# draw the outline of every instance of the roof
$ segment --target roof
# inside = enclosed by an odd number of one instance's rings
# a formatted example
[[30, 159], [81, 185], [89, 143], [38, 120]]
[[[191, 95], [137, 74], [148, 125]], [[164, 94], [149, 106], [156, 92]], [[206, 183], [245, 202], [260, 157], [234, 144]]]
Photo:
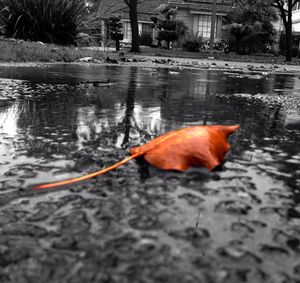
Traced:
[[[158, 15], [156, 9], [160, 4], [168, 3], [179, 8], [184, 9], [189, 9], [190, 11], [201, 12], [211, 12], [213, 0], [138, 0], [137, 11], [138, 9], [138, 21], [151, 21], [152, 16]], [[98, 11], [101, 18], [106, 19], [112, 16], [120, 15], [122, 19], [129, 19], [129, 8], [123, 0], [100, 0]], [[217, 13], [227, 13], [232, 5], [233, 0], [217, 0]]]
[[[98, 8], [98, 12], [101, 17], [102, 18], [106, 19], [112, 16], [119, 15], [124, 19], [129, 19], [129, 9], [125, 2], [122, 0], [101, 0]], [[138, 12], [138, 20], [141, 21], [151, 21], [151, 17], [158, 14], [158, 13], [155, 9], [160, 5], [167, 2], [167, 0], [138, 0], [137, 10]]]
[[[213, 0], [171, 0], [167, 1], [173, 6], [177, 6], [180, 10], [180, 8], [184, 9], [188, 9], [192, 11], [203, 12], [211, 12], [212, 8]], [[216, 9], [218, 13], [224, 13], [229, 12], [230, 9], [234, 1], [232, 0], [217, 0], [217, 4]]]

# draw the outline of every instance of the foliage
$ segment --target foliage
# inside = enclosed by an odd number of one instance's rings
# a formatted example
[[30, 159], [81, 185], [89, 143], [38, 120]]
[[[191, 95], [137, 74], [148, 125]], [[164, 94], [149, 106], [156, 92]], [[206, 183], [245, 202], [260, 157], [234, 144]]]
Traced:
[[96, 0], [87, 0], [85, 1], [86, 5], [87, 9], [88, 9], [88, 13], [92, 14], [93, 13], [97, 12], [99, 4], [101, 3], [98, 3], [102, 1]]
[[175, 8], [173, 8], [166, 4], [160, 4], [156, 9], [156, 11], [160, 14], [159, 19], [166, 20], [170, 20], [176, 15], [177, 9]]
[[292, 48], [292, 57], [299, 57], [299, 47], [297, 45], [293, 45]]
[[170, 42], [175, 41], [178, 39], [178, 33], [176, 31], [164, 30], [160, 30], [158, 34], [157, 38], [159, 41], [163, 41], [163, 40], [167, 42], [167, 47], [169, 50], [170, 44]]
[[79, 47], [98, 46], [101, 42], [101, 40], [102, 38], [99, 30], [88, 30], [89, 33], [85, 33], [81, 32], [76, 35], [76, 40], [75, 45]]
[[[80, 32], [83, 33], [88, 34], [90, 37], [90, 41], [91, 41], [90, 45], [98, 45], [101, 43], [102, 39], [101, 21], [102, 17], [98, 10], [101, 1], [97, 0], [85, 0], [86, 9], [86, 13], [84, 15], [83, 21], [80, 27]], [[78, 39], [78, 34], [77, 37]]]
[[[208, 39], [204, 40], [202, 36], [196, 35], [189, 35], [188, 40], [187, 38], [183, 45], [183, 46], [185, 50], [192, 52], [205, 51], [209, 51], [210, 49], [210, 40]], [[224, 40], [220, 41], [214, 42], [213, 49], [218, 51], [222, 51], [226, 53], [230, 50], [229, 49], [228, 43], [227, 43]]]
[[271, 44], [275, 41], [276, 33], [272, 23], [278, 19], [276, 11], [271, 5], [270, 0], [241, 0], [236, 2], [233, 8], [227, 16], [228, 24], [222, 28], [229, 30], [236, 39], [236, 51], [243, 53], [247, 52], [250, 53], [255, 49], [260, 48], [262, 50], [264, 45]]
[[[300, 58], [300, 54], [299, 43], [293, 35], [292, 39], [291, 52], [291, 57], [294, 58]], [[282, 55], [286, 56], [287, 49], [286, 42], [286, 34], [282, 33], [280, 36], [279, 45], [279, 53]]]
[[227, 42], [223, 40], [222, 41], [214, 42], [213, 50], [214, 49], [219, 51], [223, 51], [224, 53], [228, 53], [229, 51], [229, 46]]
[[152, 35], [149, 33], [141, 33], [140, 36], [140, 44], [143, 46], [151, 46], [153, 41], [152, 39]]
[[186, 51], [193, 52], [198, 52], [200, 48], [200, 44], [197, 40], [193, 39], [189, 39], [187, 40], [183, 43], [183, 47]]
[[278, 20], [277, 11], [271, 6], [272, 0], [237, 0], [234, 6], [231, 10], [228, 15], [234, 22], [243, 23], [241, 22], [254, 23], [258, 21], [263, 23], [267, 23]]
[[[156, 10], [161, 14], [157, 17], [152, 17], [152, 20], [154, 24], [154, 29], [158, 30], [158, 34], [157, 38], [159, 42], [164, 41], [167, 43], [167, 49], [171, 48], [170, 47], [170, 42], [172, 42], [178, 40], [179, 36], [179, 26], [178, 28], [176, 27], [180, 25], [181, 29], [182, 27], [182, 23], [178, 24], [177, 25], [177, 21], [173, 20], [177, 10], [173, 8], [166, 4], [161, 4]], [[182, 28], [181, 31], [182, 33]]]
[[186, 37], [188, 35], [187, 30], [189, 29], [185, 26], [184, 22], [180, 21], [176, 21], [176, 31], [178, 34], [178, 38], [177, 42], [180, 47], [182, 47], [183, 43], [184, 41], [185, 43]]
[[185, 40], [183, 44], [183, 48], [187, 51], [194, 52], [198, 52], [200, 49], [201, 44], [203, 41], [203, 37], [198, 35], [189, 35], [189, 37]]
[[5, 26], [5, 32], [6, 36], [16, 38], [27, 40], [40, 41], [50, 43], [67, 44], [74, 43], [76, 35], [84, 23], [87, 9], [83, 0], [29, 0], [0, 0], [1, 4], [3, 8], [0, 13], [0, 26]]
[[108, 27], [109, 25], [110, 38], [115, 41], [116, 51], [119, 51], [120, 49], [120, 40], [123, 40], [122, 26], [121, 19], [120, 17], [111, 17], [109, 18]]

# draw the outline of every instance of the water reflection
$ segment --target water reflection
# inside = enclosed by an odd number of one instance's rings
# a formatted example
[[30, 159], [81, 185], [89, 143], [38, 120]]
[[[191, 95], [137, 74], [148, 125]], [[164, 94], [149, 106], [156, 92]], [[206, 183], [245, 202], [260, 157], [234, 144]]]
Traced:
[[[299, 148], [299, 112], [288, 105], [261, 103], [235, 99], [225, 100], [215, 95], [222, 93], [248, 93], [254, 95], [258, 93], [272, 96], [293, 97], [299, 102], [299, 79], [293, 76], [270, 74], [242, 76], [238, 73], [230, 73], [214, 71], [196, 71], [184, 70], [179, 73], [167, 69], [91, 66], [58, 65], [38, 68], [3, 68], [0, 72], [0, 97], [11, 103], [0, 107], [1, 129], [1, 153], [2, 163], [9, 164], [6, 168], [1, 168], [1, 180], [9, 179], [7, 172], [19, 162], [43, 164], [47, 161], [54, 168], [60, 167], [59, 159], [64, 164], [72, 164], [68, 154], [89, 147], [98, 148], [103, 146], [122, 148], [142, 143], [155, 136], [173, 129], [189, 125], [216, 124], [241, 124], [235, 153], [245, 160], [250, 161], [278, 162], [274, 165], [277, 171], [288, 172], [298, 162]], [[108, 79], [113, 83], [107, 87], [79, 83], [83, 81]], [[41, 178], [49, 178], [42, 174]], [[48, 176], [51, 178], [51, 169]]]
[[130, 73], [129, 84], [127, 93], [126, 106], [125, 116], [123, 122], [125, 130], [124, 133], [124, 137], [121, 145], [123, 148], [127, 146], [129, 142], [130, 132], [130, 131], [132, 127], [134, 111], [134, 107], [136, 91], [136, 82], [137, 82], [136, 78], [136, 74], [137, 74], [136, 70], [132, 69]]
[[[73, 237], [79, 227], [86, 227], [87, 222], [91, 222], [93, 237], [122, 234], [120, 226], [124, 227], [126, 236], [131, 231], [136, 235], [150, 235], [151, 239], [141, 238], [141, 242], [133, 245], [140, 255], [148, 246], [161, 257], [160, 243], [164, 248], [167, 241], [169, 246], [166, 250], [182, 262], [191, 264], [192, 273], [217, 263], [215, 274], [234, 268], [240, 274], [254, 268], [262, 277], [238, 277], [253, 282], [272, 282], [279, 272], [292, 272], [299, 251], [300, 151], [300, 94], [299, 79], [295, 76], [264, 73], [258, 74], [234, 72], [175, 70], [144, 68], [62, 65], [34, 68], [1, 68], [0, 73], [0, 157], [0, 181], [1, 203], [9, 203], [0, 210], [6, 232], [19, 231], [13, 227], [15, 221], [9, 212], [13, 210], [20, 211], [20, 222], [31, 230], [32, 224], [49, 226], [53, 229], [67, 224], [66, 229], [58, 230]], [[144, 142], [167, 131], [189, 125], [216, 124], [241, 124], [241, 129], [231, 137], [232, 151], [228, 157], [223, 170], [210, 175], [204, 169], [177, 174], [173, 172], [155, 172], [145, 180], [140, 180], [138, 166], [133, 162], [96, 180], [77, 186], [93, 184], [86, 190], [73, 192], [65, 191], [25, 198], [20, 196], [11, 203], [9, 198], [13, 190], [24, 187], [28, 193], [28, 184], [65, 179], [104, 167], [127, 155], [127, 148]], [[81, 81], [108, 79], [113, 83], [105, 86], [80, 84]], [[126, 258], [132, 254], [127, 249], [132, 243], [124, 240]], [[87, 238], [89, 248], [92, 242], [88, 231], [80, 240]], [[58, 250], [49, 239], [47, 247]], [[73, 221], [73, 215], [88, 215]], [[75, 228], [75, 233], [69, 233], [68, 225]], [[55, 232], [55, 243], [61, 235]], [[106, 242], [101, 238], [101, 251]], [[13, 237], [23, 239], [23, 233]], [[119, 253], [119, 243], [114, 250]], [[4, 238], [12, 235], [3, 233]], [[270, 274], [270, 281], [264, 274]], [[61, 221], [65, 217], [71, 220]]]

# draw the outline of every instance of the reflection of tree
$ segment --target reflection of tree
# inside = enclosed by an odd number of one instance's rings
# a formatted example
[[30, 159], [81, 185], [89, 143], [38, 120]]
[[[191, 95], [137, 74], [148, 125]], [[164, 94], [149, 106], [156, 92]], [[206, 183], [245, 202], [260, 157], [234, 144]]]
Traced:
[[125, 116], [123, 121], [124, 125], [124, 136], [122, 144], [123, 149], [127, 145], [128, 145], [131, 127], [132, 127], [132, 120], [134, 113], [134, 104], [136, 88], [136, 77], [137, 71], [135, 68], [131, 68], [127, 93], [127, 97], [126, 106]]
[[209, 72], [204, 71], [196, 74], [192, 74], [189, 72], [182, 72], [180, 79], [176, 76], [164, 76], [167, 83], [165, 88], [161, 92], [163, 97], [169, 98], [162, 100], [161, 107], [161, 113], [163, 118], [168, 121], [168, 123], [172, 124], [170, 130], [175, 127], [182, 126], [182, 122], [186, 124], [208, 120], [207, 113], [207, 107], [206, 102], [210, 102], [208, 101], [211, 86], [208, 80]]
[[77, 115], [76, 100], [75, 96], [70, 97], [70, 94], [61, 92], [59, 96], [55, 93], [49, 93], [41, 97], [33, 99], [25, 99], [20, 100], [18, 112], [19, 112], [19, 117], [17, 123], [18, 129], [24, 133], [25, 145], [29, 155], [37, 153], [40, 154], [47, 154], [64, 153], [68, 149], [74, 148], [77, 138], [76, 132], [77, 126]]
[[275, 74], [274, 77], [275, 84], [276, 94], [287, 94], [284, 92], [288, 89], [292, 90], [294, 85], [294, 79], [290, 76], [282, 74]]
[[79, 136], [79, 145], [81, 141], [86, 146], [92, 146], [93, 148], [102, 147], [111, 147], [120, 146], [123, 148], [142, 143], [161, 133], [161, 131], [157, 131], [157, 124], [155, 119], [159, 113], [159, 101], [153, 105], [153, 101], [155, 101], [156, 89], [157, 86], [142, 89], [137, 98], [137, 89], [141, 89], [141, 87], [145, 82], [145, 71], [138, 68], [128, 68], [120, 70], [127, 70], [117, 77], [128, 83], [121, 88], [112, 86], [104, 92], [89, 92], [89, 98], [93, 105], [88, 107], [80, 108], [78, 116], [78, 122], [82, 126], [76, 131]]
[[[148, 140], [152, 137], [157, 135], [156, 131], [151, 126], [151, 119], [149, 119], [149, 113], [148, 111], [150, 107], [147, 103], [150, 101], [146, 101], [146, 109], [144, 109], [144, 104], [135, 104], [137, 86], [139, 85], [144, 78], [142, 77], [138, 68], [131, 68], [130, 71], [126, 102], [126, 106], [124, 117], [121, 124], [122, 130], [121, 129], [122, 134], [124, 133], [123, 139], [121, 145], [124, 149], [129, 146], [130, 140], [134, 135], [135, 142], [142, 143]], [[149, 99], [151, 102], [153, 100]], [[147, 115], [143, 114], [147, 113]]]
[[[204, 109], [206, 109], [207, 108], [206, 103], [207, 100], [210, 100], [211, 96], [211, 85], [210, 83], [206, 83], [205, 96], [204, 105]], [[209, 118], [206, 111], [204, 111], [203, 120], [203, 125], [206, 125], [209, 119]], [[207, 80], [210, 81], [211, 79], [211, 72], [208, 72], [207, 75]]]
[[[262, 142], [264, 137], [271, 137], [283, 131], [284, 115], [281, 105], [276, 105], [257, 101], [256, 99], [250, 100], [235, 98], [234, 93], [264, 93], [278, 96], [274, 91], [274, 87], [285, 88], [290, 87], [290, 78], [285, 76], [275, 76], [275, 81], [268, 79], [250, 79], [237, 77], [228, 79], [228, 77], [225, 73], [210, 71], [205, 71], [198, 73], [182, 72], [180, 80], [170, 77], [168, 87], [162, 90], [161, 93], [169, 98], [161, 103], [161, 108], [162, 118], [168, 121], [168, 125], [174, 128], [186, 124], [229, 124], [238, 123], [242, 125], [242, 129], [239, 131], [241, 138], [247, 139], [259, 144]], [[226, 99], [221, 98], [223, 94], [228, 94]], [[231, 99], [227, 97], [233, 95]], [[221, 94], [217, 97], [215, 94]]]

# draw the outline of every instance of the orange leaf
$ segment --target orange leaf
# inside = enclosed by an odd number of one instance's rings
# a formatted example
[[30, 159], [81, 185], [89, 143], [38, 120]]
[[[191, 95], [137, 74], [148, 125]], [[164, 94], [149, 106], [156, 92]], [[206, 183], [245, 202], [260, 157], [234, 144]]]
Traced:
[[215, 125], [211, 126], [195, 126], [173, 131], [154, 139], [146, 144], [138, 147], [131, 148], [129, 153], [134, 154], [140, 153], [149, 164], [160, 169], [184, 171], [191, 167], [205, 167], [211, 170], [220, 164], [223, 160], [230, 147], [227, 140], [229, 135], [235, 132], [239, 127], [238, 125], [234, 126], [224, 126]]
[[212, 170], [222, 162], [226, 154], [229, 150], [228, 137], [238, 129], [239, 125], [230, 126], [213, 125], [209, 126], [195, 126], [172, 131], [156, 138], [149, 142], [141, 146], [135, 147], [130, 149], [131, 156], [104, 169], [84, 176], [48, 184], [43, 184], [32, 187], [35, 190], [58, 187], [89, 179], [103, 174], [120, 166], [137, 157], [142, 156], [151, 165], [160, 169], [184, 171], [191, 167], [205, 167], [209, 170]]

